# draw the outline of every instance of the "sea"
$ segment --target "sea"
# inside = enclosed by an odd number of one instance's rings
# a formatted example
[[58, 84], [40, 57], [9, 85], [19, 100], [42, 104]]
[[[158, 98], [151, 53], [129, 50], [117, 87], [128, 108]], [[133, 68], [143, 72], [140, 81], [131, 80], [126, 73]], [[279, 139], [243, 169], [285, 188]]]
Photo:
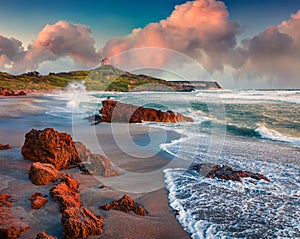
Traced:
[[[208, 238], [300, 238], [300, 90], [225, 90], [182, 92], [86, 92], [84, 86], [80, 83], [72, 83], [65, 91], [33, 96], [29, 98], [5, 100], [7, 107], [3, 107], [3, 98], [0, 113], [0, 132], [10, 132], [32, 128], [40, 128], [51, 127], [71, 133], [76, 124], [91, 124], [83, 118], [97, 113], [101, 106], [101, 101], [108, 98], [122, 102], [154, 108], [165, 111], [170, 110], [182, 113], [193, 118], [195, 122], [173, 123], [164, 123], [142, 122], [144, 126], [177, 132], [180, 137], [168, 142], [158, 143], [161, 150], [189, 164], [210, 163], [226, 165], [239, 169], [263, 174], [270, 179], [269, 183], [262, 180], [253, 182], [253, 179], [244, 178], [242, 183], [208, 178], [196, 171], [191, 170], [187, 167], [181, 168], [168, 168], [163, 171], [168, 194], [170, 207], [177, 211], [177, 220], [193, 239]], [[17, 103], [19, 107], [13, 107]]]

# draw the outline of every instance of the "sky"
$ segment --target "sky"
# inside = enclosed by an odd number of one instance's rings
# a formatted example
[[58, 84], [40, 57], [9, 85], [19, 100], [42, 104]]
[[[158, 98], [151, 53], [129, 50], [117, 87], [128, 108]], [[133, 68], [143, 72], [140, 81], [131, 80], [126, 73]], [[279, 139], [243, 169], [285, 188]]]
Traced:
[[[300, 88], [300, 10], [300, 0], [197, 0], [193, 1], [175, 0], [154, 0], [150, 1], [134, 0], [110, 0], [66, 1], [62, 0], [42, 1], [35, 0], [27, 1], [16, 0], [12, 1], [7, 1], [0, 0], [0, 71], [4, 71], [17, 74], [36, 69], [42, 73], [94, 68], [98, 64], [101, 57], [109, 57], [127, 50], [144, 47], [160, 47], [177, 51], [186, 55], [197, 61], [206, 69], [213, 79], [220, 82], [223, 87], [228, 88]], [[139, 59], [147, 66], [146, 59]], [[148, 60], [153, 61], [150, 54]]]

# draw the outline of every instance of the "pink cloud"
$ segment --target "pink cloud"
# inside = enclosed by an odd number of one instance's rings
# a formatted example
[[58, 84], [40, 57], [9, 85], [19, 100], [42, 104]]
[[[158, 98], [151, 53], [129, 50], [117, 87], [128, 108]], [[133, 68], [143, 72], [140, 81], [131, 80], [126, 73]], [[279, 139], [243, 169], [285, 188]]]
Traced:
[[[238, 30], [238, 24], [233, 22], [228, 21], [228, 12], [223, 2], [212, 0], [199, 0], [187, 2], [184, 4], [176, 6], [175, 9], [168, 18], [157, 23], [151, 23], [144, 28], [134, 29], [130, 35], [120, 39], [113, 39], [108, 42], [103, 49], [104, 56], [111, 56], [119, 53], [125, 50], [144, 47], [157, 47], [168, 48], [179, 51], [197, 59], [205, 66], [210, 69], [222, 69], [224, 64], [223, 59], [226, 52], [234, 47], [236, 43], [235, 37]], [[143, 56], [141, 59], [145, 64], [153, 62], [153, 57], [148, 57], [148, 63]]]
[[68, 57], [76, 62], [77, 64], [88, 67], [93, 67], [97, 65], [100, 59], [100, 55], [94, 47], [95, 41], [91, 36], [90, 28], [84, 25], [71, 23], [64, 21], [59, 21], [52, 25], [47, 25], [42, 29], [37, 38], [33, 43], [34, 44], [28, 46], [28, 50], [24, 51], [21, 42], [12, 38], [10, 39], [0, 36], [0, 67], [4, 68], [5, 64], [12, 64], [12, 71], [16, 73], [21, 73], [30, 70], [38, 69], [41, 63], [49, 61], [55, 61], [61, 58]]
[[243, 47], [239, 49], [235, 49], [235, 56], [240, 57], [243, 63], [238, 66], [236, 65], [240, 77], [245, 76], [251, 79], [260, 79], [260, 78], [269, 80], [274, 87], [300, 87], [300, 81], [299, 77], [300, 73], [300, 26], [300, 10], [296, 14], [292, 14], [290, 20], [284, 21], [277, 26], [270, 27], [263, 32], [252, 38], [243, 41]]
[[6, 64], [7, 65], [10, 65], [15, 61], [19, 60], [23, 55], [24, 53], [24, 49], [22, 46], [22, 42], [14, 38], [8, 38], [0, 35], [0, 69], [5, 69]]

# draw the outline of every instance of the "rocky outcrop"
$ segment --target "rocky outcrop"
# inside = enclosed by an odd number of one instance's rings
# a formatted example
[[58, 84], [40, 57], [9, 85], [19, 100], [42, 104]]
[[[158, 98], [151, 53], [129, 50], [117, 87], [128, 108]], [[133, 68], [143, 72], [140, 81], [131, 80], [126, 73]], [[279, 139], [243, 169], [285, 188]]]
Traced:
[[77, 152], [80, 159], [80, 161], [89, 161], [90, 159], [91, 154], [92, 154], [91, 152], [83, 143], [79, 142], [74, 142], [75, 147]]
[[102, 122], [110, 122], [108, 123], [115, 122], [136, 123], [140, 123], [144, 121], [159, 122], [193, 122], [193, 119], [185, 116], [179, 113], [175, 113], [172, 111], [163, 112], [163, 111], [150, 108], [146, 108], [129, 104], [126, 104], [111, 100], [105, 100], [101, 102], [103, 106], [100, 111], [102, 118]]
[[0, 194], [0, 207], [10, 207], [12, 206], [11, 197], [10, 195], [6, 194]]
[[32, 194], [30, 198], [29, 199], [31, 202], [32, 200], [32, 209], [39, 209], [43, 207], [48, 201], [49, 200], [40, 193], [41, 192], [35, 192], [37, 193]]
[[63, 239], [86, 238], [89, 236], [101, 235], [102, 233], [103, 222], [91, 212], [86, 208], [78, 208], [72, 207], [63, 211], [61, 222], [62, 220], [63, 234]]
[[19, 219], [15, 218], [11, 211], [12, 202], [11, 201], [11, 196], [6, 194], [0, 194], [0, 238], [7, 239], [15, 239], [19, 237], [20, 237], [21, 233], [29, 229], [29, 226], [27, 225]]
[[45, 232], [40, 232], [42, 233], [37, 234], [36, 239], [57, 239], [57, 237], [54, 237], [49, 235]]
[[114, 169], [112, 165], [110, 160], [105, 157], [105, 156], [97, 154], [91, 154], [89, 158], [89, 161], [84, 162], [80, 164], [79, 165], [80, 169], [84, 172], [89, 174], [94, 175], [106, 177], [116, 176], [121, 174], [121, 172], [117, 170]]
[[122, 198], [116, 201], [114, 201], [110, 204], [105, 204], [99, 207], [103, 210], [115, 210], [122, 211], [126, 213], [127, 213], [130, 211], [132, 211], [137, 214], [141, 216], [146, 216], [146, 211], [142, 206], [136, 205], [135, 201], [130, 196], [126, 195], [125, 194]]
[[64, 133], [60, 133], [52, 128], [48, 128], [43, 130], [37, 130], [33, 129], [25, 135], [26, 139], [24, 144], [22, 148], [22, 154], [24, 159], [33, 161], [34, 162], [48, 163], [54, 165], [57, 170], [65, 169], [72, 165], [76, 165], [80, 160], [73, 141], [71, 135]]
[[50, 190], [50, 193], [54, 200], [58, 202], [62, 211], [70, 207], [75, 207], [80, 208], [82, 204], [80, 201], [80, 197], [78, 189], [79, 185], [79, 183], [70, 176], [66, 175], [61, 183], [54, 187]]
[[0, 150], [6, 150], [11, 149], [11, 146], [8, 144], [4, 145], [0, 144]]
[[50, 183], [50, 182], [54, 182], [57, 181], [60, 175], [60, 174], [52, 164], [48, 164], [37, 162], [36, 162], [32, 164], [29, 171], [29, 177], [33, 184], [38, 185], [46, 185]]
[[24, 96], [27, 94], [23, 91], [19, 91], [17, 92], [13, 90], [5, 89], [4, 89], [0, 87], [0, 96]]
[[102, 176], [107, 177], [120, 175], [119, 171], [114, 169], [110, 160], [105, 157], [105, 156], [97, 154], [92, 154], [90, 150], [85, 147], [85, 145], [80, 142], [75, 142], [76, 149], [80, 158], [80, 159], [85, 162], [78, 164], [79, 167], [83, 172], [88, 174]]
[[[246, 177], [255, 179], [256, 180], [264, 180], [270, 183], [270, 179], [261, 174], [247, 171], [239, 170], [233, 168], [229, 166], [223, 165], [203, 164], [196, 164], [198, 165], [193, 165], [190, 169], [202, 172], [204, 171], [207, 172], [206, 176], [213, 179], [216, 178], [226, 180], [237, 181], [241, 183], [242, 183], [242, 178], [246, 178]], [[209, 165], [209, 167], [206, 166]], [[205, 170], [202, 169], [206, 168], [205, 169]], [[209, 170], [206, 169], [210, 168], [209, 169]]]
[[88, 236], [101, 235], [103, 226], [102, 217], [96, 217], [94, 214], [84, 207], [81, 207], [82, 205], [78, 188], [79, 188], [79, 182], [73, 179], [72, 176], [67, 174], [62, 176], [61, 183], [56, 186], [49, 191], [51, 195], [60, 205], [62, 213], [62, 219], [61, 219], [63, 231], [63, 239], [83, 238], [87, 238]]

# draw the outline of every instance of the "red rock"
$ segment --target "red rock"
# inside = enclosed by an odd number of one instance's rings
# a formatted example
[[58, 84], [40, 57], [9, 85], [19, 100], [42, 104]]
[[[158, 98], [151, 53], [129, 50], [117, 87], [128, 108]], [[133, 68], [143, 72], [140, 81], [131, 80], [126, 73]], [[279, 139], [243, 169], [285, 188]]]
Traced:
[[65, 169], [71, 165], [76, 165], [80, 160], [73, 141], [71, 135], [64, 133], [60, 133], [52, 128], [48, 128], [43, 130], [37, 130], [33, 129], [25, 135], [26, 139], [24, 144], [22, 148], [22, 154], [24, 159], [33, 161], [34, 162], [48, 163], [54, 165], [57, 170]]
[[101, 102], [103, 106], [100, 112], [102, 116], [102, 122], [110, 122], [108, 123], [115, 122], [136, 123], [140, 123], [144, 121], [161, 122], [181, 122], [185, 121], [189, 122], [193, 122], [193, 119], [185, 116], [179, 113], [175, 113], [171, 111], [163, 112], [160, 110], [150, 108], [146, 108], [129, 104], [126, 104], [111, 100], [105, 100]]
[[70, 207], [75, 207], [80, 208], [82, 204], [80, 201], [80, 197], [78, 189], [79, 182], [78, 182], [71, 178], [68, 178], [68, 176], [65, 176], [62, 180], [64, 181], [60, 183], [60, 184], [52, 188], [50, 191], [51, 196], [59, 203], [62, 211]]
[[146, 211], [143, 207], [136, 205], [135, 201], [130, 196], [126, 195], [125, 194], [122, 198], [116, 201], [114, 201], [110, 204], [105, 204], [101, 206], [100, 205], [100, 209], [105, 210], [115, 210], [122, 211], [126, 213], [127, 213], [130, 211], [132, 211], [139, 215], [144, 216], [146, 216]]
[[52, 164], [48, 164], [36, 162], [32, 164], [30, 169], [29, 172], [29, 177], [34, 185], [46, 185], [50, 183], [51, 182], [55, 182], [59, 178], [60, 174]]
[[66, 175], [62, 175], [61, 180], [62, 182], [66, 183], [67, 186], [72, 190], [78, 192], [78, 190], [80, 183], [78, 181], [74, 180], [70, 174], [64, 174]]
[[146, 212], [144, 208], [141, 206], [137, 206], [136, 208], [135, 206], [134, 212], [139, 215], [142, 216], [146, 216]]
[[20, 91], [18, 94], [18, 96], [26, 96], [27, 95], [24, 91]]
[[6, 194], [0, 194], [0, 207], [10, 207], [12, 206], [11, 197], [10, 195]]
[[110, 160], [105, 157], [105, 156], [97, 154], [91, 154], [89, 158], [89, 162], [84, 162], [86, 163], [81, 164], [81, 170], [90, 174], [94, 175], [107, 177], [120, 175], [120, 172], [117, 170], [113, 169], [113, 167]]
[[75, 142], [74, 144], [79, 157], [81, 160], [82, 161], [89, 161], [91, 155], [91, 151], [88, 149], [86, 147], [83, 143], [79, 142]]
[[8, 144], [4, 145], [0, 144], [0, 150], [6, 150], [11, 149], [11, 146]]
[[57, 237], [55, 237], [51, 236], [44, 232], [40, 232], [42, 233], [37, 234], [36, 239], [57, 239]]
[[23, 96], [27, 94], [23, 91], [17, 92], [16, 92], [12, 90], [6, 89], [1, 88], [0, 91], [0, 96]]
[[43, 207], [48, 201], [48, 199], [42, 196], [43, 195], [39, 192], [35, 192], [37, 193], [32, 194], [30, 198], [29, 199], [31, 202], [32, 200], [32, 208], [35, 209], [39, 209]]
[[76, 208], [72, 207], [67, 209], [63, 211], [62, 215], [63, 239], [86, 238], [89, 236], [92, 236], [101, 235], [102, 233], [103, 222], [91, 212], [88, 209], [84, 208]]
[[19, 237], [20, 237], [21, 233], [29, 229], [30, 227], [22, 222], [20, 219], [16, 219], [13, 215], [10, 208], [12, 205], [11, 200], [10, 202], [11, 197], [10, 195], [4, 194], [0, 194], [0, 238], [7, 239], [15, 239]]
[[212, 179], [216, 177], [217, 178], [227, 180], [237, 181], [242, 183], [242, 179], [240, 178], [249, 177], [258, 180], [264, 180], [268, 182], [270, 182], [270, 180], [268, 178], [261, 174], [245, 171], [233, 169], [232, 167], [228, 166], [215, 165], [212, 169], [207, 175], [208, 177], [212, 178]]

